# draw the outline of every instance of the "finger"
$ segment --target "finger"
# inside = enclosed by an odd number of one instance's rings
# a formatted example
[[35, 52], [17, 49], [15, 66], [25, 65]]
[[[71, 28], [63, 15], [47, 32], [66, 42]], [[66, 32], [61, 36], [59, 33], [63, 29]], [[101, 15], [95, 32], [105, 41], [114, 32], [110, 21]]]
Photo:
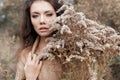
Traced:
[[29, 58], [32, 54], [30, 51], [28, 54], [28, 56]]
[[27, 58], [27, 62], [31, 61], [31, 57], [32, 55], [30, 51]]
[[36, 62], [36, 54], [33, 54], [33, 58], [32, 61], [35, 62]]
[[40, 61], [39, 57], [37, 55], [36, 62], [37, 66], [38, 65]]
[[41, 60], [38, 66], [40, 70], [42, 66], [42, 64], [43, 62]]

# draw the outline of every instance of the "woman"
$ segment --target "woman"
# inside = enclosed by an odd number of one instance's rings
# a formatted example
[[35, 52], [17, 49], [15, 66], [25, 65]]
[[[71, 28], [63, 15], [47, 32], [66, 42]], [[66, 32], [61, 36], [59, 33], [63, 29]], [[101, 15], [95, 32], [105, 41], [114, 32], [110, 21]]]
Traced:
[[[62, 72], [61, 66], [59, 62], [54, 59], [50, 60], [48, 59], [44, 61], [41, 61], [38, 56], [39, 55], [41, 54], [43, 48], [46, 46], [47, 42], [45, 42], [45, 39], [52, 34], [52, 31], [50, 31], [51, 24], [56, 17], [60, 15], [60, 13], [57, 13], [56, 15], [56, 11], [63, 5], [59, 3], [58, 4], [58, 0], [26, 0], [23, 12], [23, 17], [21, 31], [20, 30], [21, 34], [22, 46], [23, 50], [21, 51], [17, 66], [17, 69], [16, 76], [15, 80], [60, 80]], [[36, 45], [37, 43], [37, 47]]]

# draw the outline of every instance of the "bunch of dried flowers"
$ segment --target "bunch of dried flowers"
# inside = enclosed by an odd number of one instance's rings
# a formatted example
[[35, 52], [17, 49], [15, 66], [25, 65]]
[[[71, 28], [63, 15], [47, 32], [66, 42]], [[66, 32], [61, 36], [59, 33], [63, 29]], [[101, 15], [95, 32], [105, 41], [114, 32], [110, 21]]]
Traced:
[[65, 2], [65, 0], [60, 0], [60, 2], [62, 1], [64, 4], [57, 12], [64, 10], [64, 13], [60, 16], [58, 16], [52, 25], [51, 30], [53, 30], [53, 34], [52, 37], [47, 38], [48, 43], [46, 47], [45, 47], [43, 51], [45, 54], [46, 52], [48, 56], [52, 56], [51, 55], [60, 60], [61, 62], [64, 66], [64, 72], [63, 72], [65, 80], [103, 80], [103, 78], [108, 71], [108, 69], [109, 63], [108, 65], [109, 60], [113, 58], [115, 56], [120, 54], [120, 36], [115, 30], [108, 26], [105, 26], [101, 25], [94, 21], [86, 18], [84, 14], [84, 13], [75, 11], [73, 5], [69, 4], [70, 3]]

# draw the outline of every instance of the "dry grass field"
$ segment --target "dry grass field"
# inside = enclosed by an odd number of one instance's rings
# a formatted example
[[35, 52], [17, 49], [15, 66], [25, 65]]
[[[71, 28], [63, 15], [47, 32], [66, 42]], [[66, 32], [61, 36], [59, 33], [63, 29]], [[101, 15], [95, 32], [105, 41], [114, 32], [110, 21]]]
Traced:
[[[18, 49], [19, 45], [18, 41], [19, 41], [18, 35], [16, 34], [19, 34], [18, 31], [20, 19], [21, 17], [20, 18], [21, 6], [22, 8], [21, 4], [23, 0], [0, 0], [0, 34], [0, 80], [14, 80], [15, 74], [16, 68], [15, 70], [16, 62], [16, 53]], [[84, 12], [88, 18], [92, 19], [96, 21], [101, 24], [110, 26], [117, 30], [119, 33], [120, 31], [120, 0], [74, 0], [78, 2], [75, 5], [75, 9], [78, 11]], [[113, 62], [114, 65], [111, 65], [112, 70], [113, 69], [112, 73], [115, 78], [114, 80], [120, 80], [120, 76], [119, 78], [120, 72], [120, 57], [116, 58], [115, 58]], [[5, 15], [6, 16], [5, 19], [4, 18], [2, 22], [1, 20], [1, 15]], [[1, 6], [2, 5], [4, 6]]]

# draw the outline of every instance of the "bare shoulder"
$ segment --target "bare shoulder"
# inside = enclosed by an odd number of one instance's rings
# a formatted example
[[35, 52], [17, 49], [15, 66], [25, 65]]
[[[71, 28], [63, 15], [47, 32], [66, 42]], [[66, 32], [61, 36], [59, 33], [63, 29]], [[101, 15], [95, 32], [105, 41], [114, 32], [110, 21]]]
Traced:
[[32, 46], [28, 47], [22, 50], [21, 55], [27, 55], [27, 53], [28, 53], [31, 51], [32, 47], [31, 47]]
[[28, 47], [24, 49], [20, 52], [19, 56], [19, 60], [20, 60], [27, 57], [28, 53], [31, 51], [32, 47]]

